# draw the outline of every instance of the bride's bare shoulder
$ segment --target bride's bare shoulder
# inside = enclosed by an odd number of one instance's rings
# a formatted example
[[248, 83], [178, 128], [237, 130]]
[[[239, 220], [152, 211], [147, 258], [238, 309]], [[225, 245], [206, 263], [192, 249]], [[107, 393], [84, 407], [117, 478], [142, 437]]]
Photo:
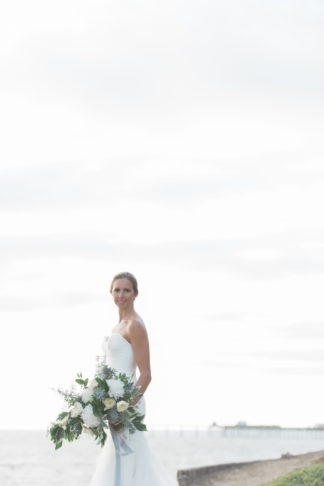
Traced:
[[128, 325], [128, 331], [130, 335], [140, 335], [147, 334], [147, 332], [145, 324], [142, 318], [137, 314], [135, 318], [130, 321]]

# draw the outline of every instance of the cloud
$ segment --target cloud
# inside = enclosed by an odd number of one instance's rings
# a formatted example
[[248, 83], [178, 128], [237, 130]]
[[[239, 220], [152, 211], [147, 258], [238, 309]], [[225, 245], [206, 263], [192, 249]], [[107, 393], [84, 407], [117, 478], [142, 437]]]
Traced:
[[324, 368], [324, 349], [294, 349], [287, 348], [283, 349], [275, 349], [258, 351], [238, 352], [230, 352], [227, 354], [235, 356], [254, 358], [265, 360], [269, 360], [274, 362], [281, 361], [294, 361], [313, 362], [317, 362], [322, 363]]
[[215, 201], [237, 195], [253, 194], [277, 190], [283, 188], [304, 188], [324, 181], [324, 168], [315, 163], [313, 167], [299, 166], [297, 161], [301, 156], [295, 158], [295, 166], [290, 162], [282, 160], [285, 156], [281, 154], [273, 154], [253, 160], [236, 159], [220, 160], [215, 159], [214, 164], [209, 164], [209, 174], [204, 169], [204, 160], [200, 161], [200, 173], [199, 168], [195, 173], [187, 174], [185, 170], [180, 174], [171, 174], [152, 179], [145, 185], [138, 184], [128, 196], [135, 201], [144, 201], [161, 204], [167, 207], [180, 207], [184, 209], [202, 201]]
[[[17, 88], [17, 74], [24, 74], [20, 88], [33, 88], [35, 92], [57, 96], [71, 103], [92, 104], [91, 108], [106, 111], [118, 105], [129, 112], [135, 108], [150, 112], [166, 110], [170, 102], [185, 106], [189, 101], [191, 108], [215, 98], [221, 101], [223, 90], [266, 95], [277, 95], [283, 99], [301, 94], [317, 101], [323, 86], [321, 66], [323, 34], [320, 21], [324, 8], [315, 0], [308, 2], [306, 12], [302, 2], [289, 3], [289, 7], [276, 0], [269, 5], [251, 1], [242, 4], [239, 0], [232, 0], [227, 3], [207, 1], [199, 2], [167, 1], [153, 9], [148, 1], [124, 5], [108, 2], [96, 2], [90, 10], [85, 2], [70, 1], [56, 5], [56, 11], [38, 2], [26, 9], [23, 2], [7, 8], [7, 16], [2, 29], [6, 40], [3, 49], [11, 61], [3, 70], [2, 83], [7, 79]], [[8, 17], [16, 28], [7, 29]]]
[[0, 297], [0, 307], [2, 312], [21, 312], [37, 310], [41, 308], [64, 308], [73, 307], [81, 305], [86, 305], [95, 302], [107, 300], [103, 296], [87, 293], [70, 293], [68, 292], [63, 294], [45, 295], [42, 299], [9, 297]]
[[120, 156], [111, 160], [76, 164], [71, 162], [43, 165], [39, 164], [17, 168], [12, 170], [7, 170], [0, 172], [0, 186], [1, 190], [0, 205], [5, 209], [10, 209], [47, 207], [64, 208], [108, 204], [115, 200], [125, 198], [138, 172], [146, 161], [135, 158], [126, 159]]
[[324, 371], [324, 364], [319, 364], [315, 366], [307, 366], [299, 365], [295, 363], [291, 366], [285, 366], [273, 364], [267, 365], [260, 361], [255, 360], [253, 363], [238, 360], [235, 362], [219, 360], [199, 360], [196, 364], [217, 371], [217, 369], [234, 369], [252, 371], [257, 368], [260, 373], [265, 374], [277, 374], [306, 376], [323, 375]]
[[177, 207], [188, 210], [198, 203], [205, 201], [214, 201], [236, 195], [253, 194], [289, 188], [304, 188], [324, 182], [324, 169], [313, 155], [293, 154], [294, 163], [284, 160], [287, 154], [275, 153], [253, 159], [221, 158], [184, 161], [180, 158], [173, 161], [172, 167], [161, 156], [127, 157], [118, 156], [90, 163], [79, 162], [77, 165], [71, 162], [44, 165], [38, 164], [12, 169], [3, 170], [0, 174], [0, 206], [4, 209], [36, 209], [40, 207], [70, 208], [84, 206], [107, 206], [117, 202], [126, 201], [131, 204], [141, 203], [156, 204], [168, 208]]
[[[302, 340], [307, 339], [324, 339], [324, 321], [320, 322], [299, 322], [291, 324], [278, 329], [278, 334], [285, 337], [291, 337], [294, 339], [298, 339]], [[323, 353], [323, 360], [324, 358], [324, 351]]]
[[246, 315], [244, 313], [232, 312], [226, 312], [222, 313], [218, 313], [206, 315], [201, 316], [205, 321], [213, 323], [218, 322], [216, 323], [223, 322], [231, 322], [235, 323], [243, 321]]
[[217, 351], [217, 356], [213, 359], [199, 359], [196, 364], [216, 368], [244, 368], [252, 370], [256, 369], [261, 372], [270, 373], [279, 373], [295, 375], [316, 375], [323, 374], [324, 370], [324, 349], [319, 348], [315, 349], [296, 349], [287, 348], [283, 349], [270, 349], [259, 351], [248, 351], [244, 352], [236, 351]]
[[316, 375], [323, 376], [324, 370], [324, 366], [315, 366], [306, 367], [298, 366], [294, 365], [293, 367], [286, 367], [278, 366], [274, 367], [270, 366], [266, 368], [263, 368], [264, 371], [268, 373], [272, 373], [282, 375], [282, 374], [289, 375], [299, 375], [297, 376], [307, 375], [311, 376]]
[[[81, 232], [71, 234], [63, 233], [50, 236], [28, 237], [8, 237], [0, 240], [1, 259], [7, 263], [22, 259], [57, 258], [86, 258], [96, 260], [120, 261], [153, 262], [158, 261], [163, 264], [200, 270], [205, 269], [220, 269], [226, 272], [254, 279], [264, 279], [284, 277], [290, 275], [323, 274], [324, 270], [324, 263], [322, 249], [324, 234], [320, 232], [307, 233], [306, 235], [301, 232], [290, 232], [251, 238], [232, 238], [213, 240], [195, 240], [171, 241], [153, 244], [145, 244], [122, 240], [117, 242], [109, 233], [101, 232], [96, 233]], [[310, 245], [310, 239], [315, 242], [316, 246]]]
[[[167, 1], [155, 8], [147, 1], [124, 4], [97, 1], [90, 9], [87, 2], [68, 1], [55, 3], [55, 9], [38, 1], [28, 2], [28, 9], [23, 1], [8, 4], [0, 21], [0, 48], [2, 59], [0, 70], [2, 117], [0, 128], [3, 133], [1, 148], [3, 163], [10, 164], [38, 160], [42, 162], [92, 160], [101, 154], [123, 153], [134, 154], [159, 153], [175, 154], [252, 155], [282, 149], [322, 151], [323, 51], [322, 6], [314, 0], [307, 3], [307, 13], [302, 2], [289, 2], [289, 6], [277, 0], [270, 4], [235, 0], [228, 2], [198, 2]], [[222, 180], [218, 179], [211, 183], [197, 180], [195, 186], [184, 179], [184, 201], [190, 201], [185, 195], [193, 186], [193, 195], [201, 192], [200, 186], [217, 195], [223, 194]], [[175, 185], [164, 182], [175, 204], [180, 204]], [[233, 178], [229, 190], [236, 193], [239, 182]], [[35, 199], [30, 194], [27, 201], [34, 201], [41, 190], [36, 186]], [[253, 185], [253, 179], [244, 178], [245, 186]], [[159, 185], [155, 196], [163, 197]], [[60, 186], [63, 200], [69, 198]], [[27, 185], [34, 186], [27, 176]]]

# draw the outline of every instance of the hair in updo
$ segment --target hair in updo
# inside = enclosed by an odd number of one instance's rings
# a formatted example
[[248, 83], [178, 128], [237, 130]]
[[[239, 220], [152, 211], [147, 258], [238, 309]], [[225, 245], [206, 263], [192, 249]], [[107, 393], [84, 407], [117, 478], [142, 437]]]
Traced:
[[112, 290], [114, 282], [119, 279], [126, 278], [131, 282], [133, 289], [137, 297], [138, 293], [138, 286], [137, 281], [133, 274], [132, 274], [129, 272], [122, 272], [120, 273], [119, 273], [114, 276], [110, 286], [110, 293], [112, 293]]

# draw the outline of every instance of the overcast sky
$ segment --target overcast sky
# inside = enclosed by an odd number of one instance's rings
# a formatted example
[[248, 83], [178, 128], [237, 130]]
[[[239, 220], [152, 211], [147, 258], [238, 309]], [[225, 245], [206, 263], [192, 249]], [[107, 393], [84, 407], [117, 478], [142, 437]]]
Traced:
[[41, 1], [11, 1], [0, 8], [0, 126], [1, 130], [0, 207], [1, 324], [0, 357], [6, 399], [0, 419], [1, 428], [45, 428], [61, 409], [62, 402], [49, 387], [69, 386], [79, 370], [90, 377], [104, 337], [119, 320], [108, 289], [114, 273], [131, 270], [139, 281], [139, 294], [135, 308], [145, 321], [150, 339], [153, 380], [146, 393], [148, 426], [230, 424], [242, 420], [252, 423], [304, 426], [323, 423], [324, 321], [323, 305], [324, 253], [323, 77], [324, 5], [319, 1], [202, 1], [126, 2], [65, 0], [52, 3]]

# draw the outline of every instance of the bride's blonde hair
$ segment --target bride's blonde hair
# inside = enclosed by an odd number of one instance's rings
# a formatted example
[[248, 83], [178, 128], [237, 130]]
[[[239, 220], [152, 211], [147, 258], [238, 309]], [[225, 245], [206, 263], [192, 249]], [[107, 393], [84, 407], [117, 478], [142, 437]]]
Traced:
[[134, 275], [129, 272], [122, 272], [120, 273], [119, 273], [114, 276], [110, 286], [110, 293], [112, 293], [112, 290], [114, 282], [119, 279], [126, 278], [131, 282], [133, 289], [137, 297], [138, 293], [138, 286], [137, 281]]

